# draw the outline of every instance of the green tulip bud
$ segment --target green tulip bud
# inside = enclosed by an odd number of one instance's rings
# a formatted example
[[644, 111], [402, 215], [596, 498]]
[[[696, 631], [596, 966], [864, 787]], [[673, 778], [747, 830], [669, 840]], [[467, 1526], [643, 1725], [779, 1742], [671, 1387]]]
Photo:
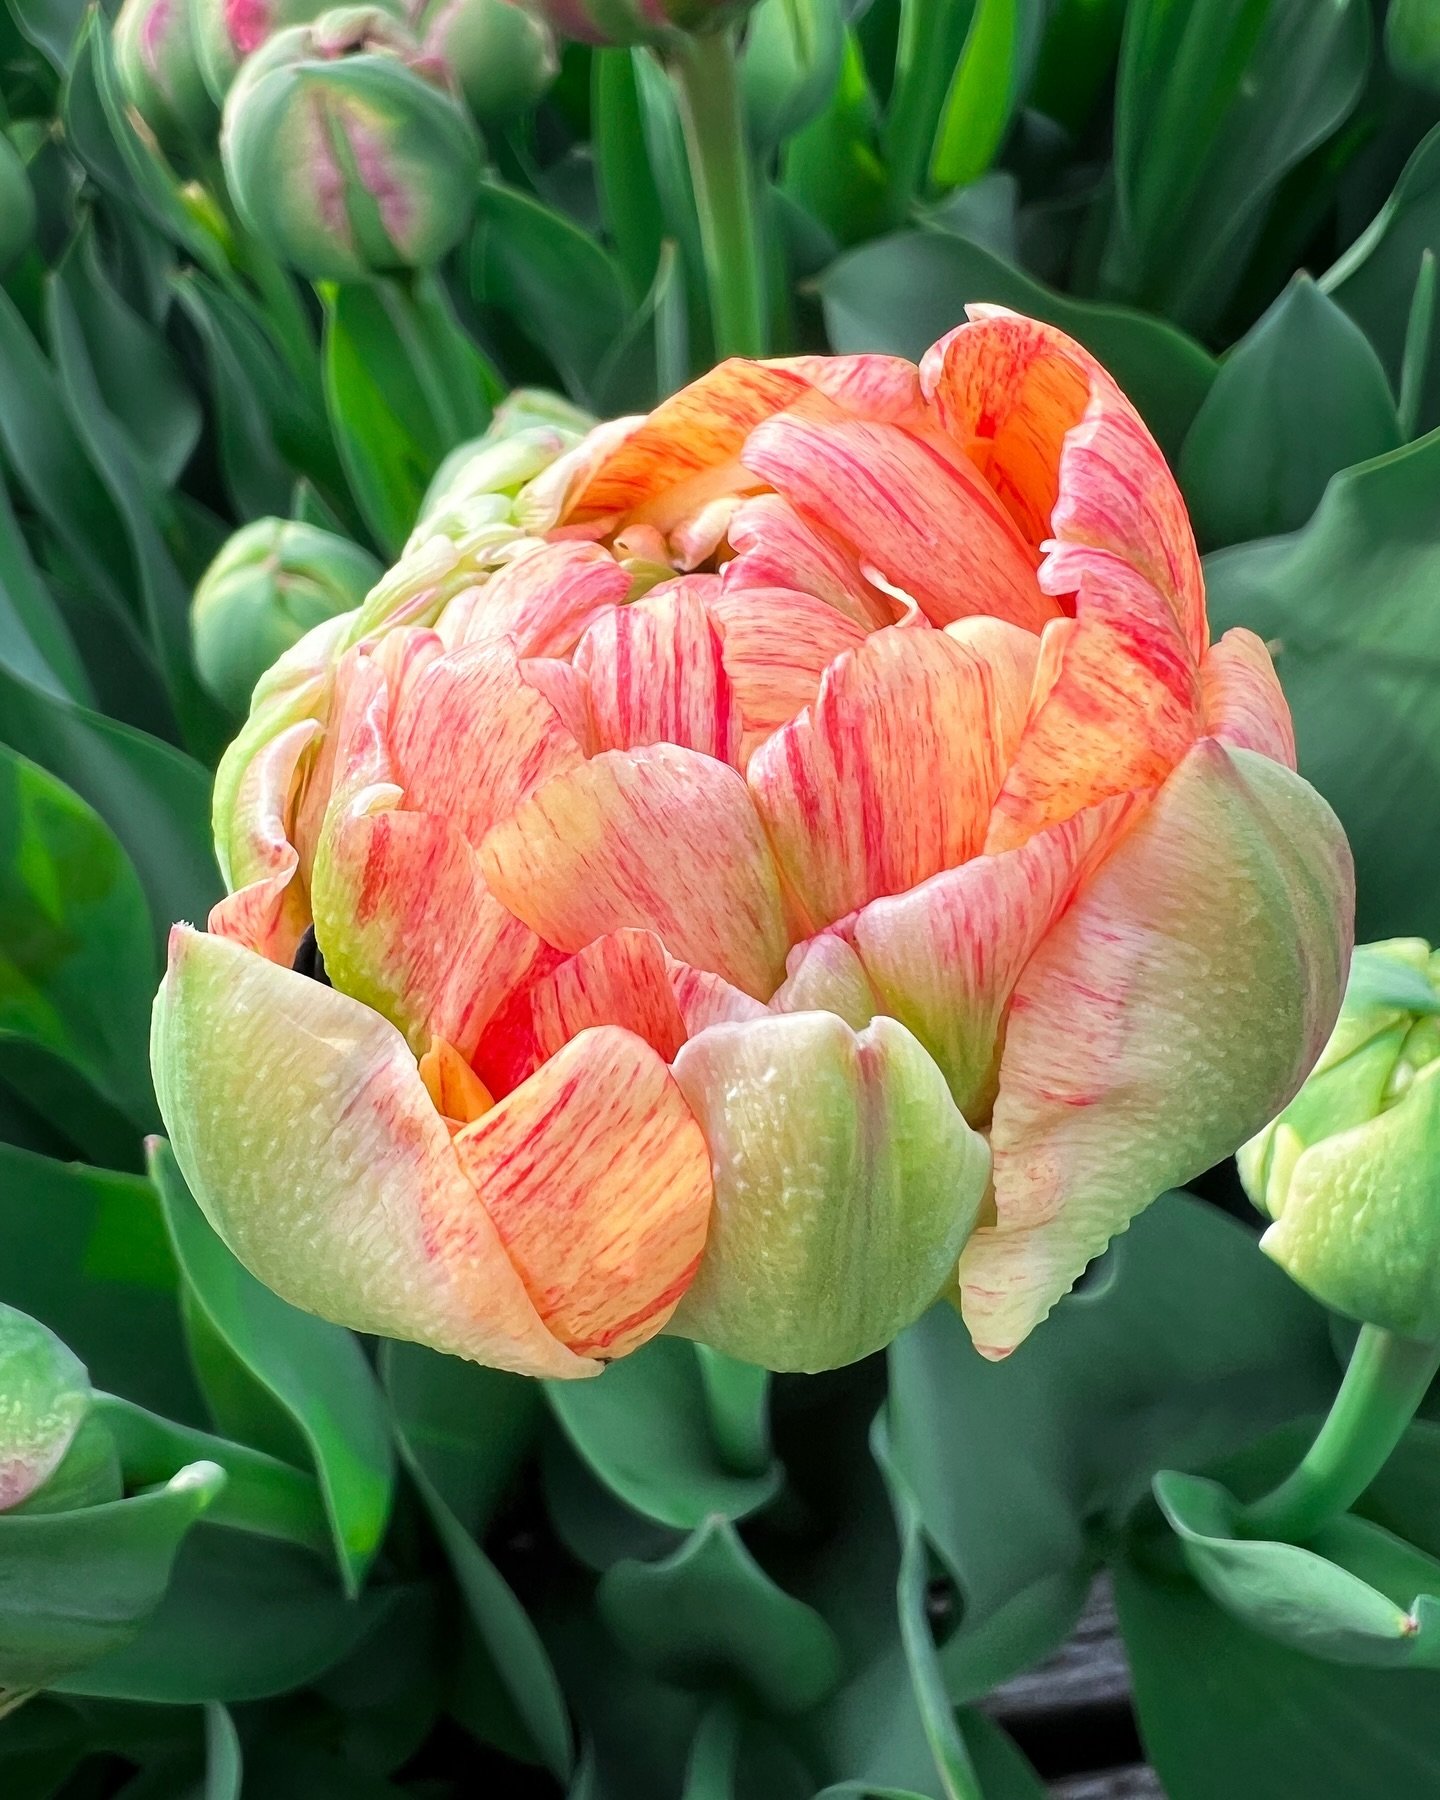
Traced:
[[0, 1514], [27, 1501], [50, 1479], [64, 1458], [89, 1407], [91, 1395], [87, 1373], [77, 1358], [46, 1326], [8, 1306], [0, 1305]]
[[426, 49], [442, 58], [450, 69], [473, 116], [482, 124], [503, 120], [534, 106], [553, 83], [559, 67], [554, 35], [546, 24], [508, 0], [428, 0], [413, 17], [413, 24]]
[[513, 0], [527, 12], [551, 26], [562, 37], [598, 46], [656, 45], [683, 34], [700, 34], [721, 29], [749, 10], [753, 0]]
[[258, 678], [311, 628], [357, 606], [382, 575], [380, 564], [368, 552], [345, 539], [308, 524], [265, 517], [241, 529], [230, 538], [200, 580], [193, 603], [192, 625], [196, 666], [204, 686], [233, 711], [244, 712]]
[[1402, 79], [1433, 92], [1440, 92], [1440, 11], [1433, 0], [1391, 0], [1385, 22], [1384, 39], [1386, 54], [1391, 66]]
[[1399, 939], [1356, 949], [1341, 1018], [1315, 1069], [1291, 1104], [1237, 1154], [1241, 1178], [1252, 1201], [1273, 1220], [1260, 1246], [1301, 1285], [1334, 1310], [1409, 1338], [1440, 1339], [1440, 989], [1440, 955], [1421, 939]]
[[455, 244], [469, 222], [480, 172], [479, 140], [442, 63], [388, 14], [370, 6], [328, 11], [313, 23], [281, 32], [247, 61], [226, 102], [220, 143], [230, 192], [243, 221], [278, 258], [313, 279], [351, 280], [376, 272], [432, 266]]
[[0, 133], [0, 269], [7, 268], [19, 258], [33, 241], [36, 227], [36, 210], [34, 193], [22, 158], [9, 138]]
[[202, 79], [216, 106], [222, 105], [243, 62], [280, 31], [313, 20], [326, 9], [331, 0], [181, 0], [189, 6], [191, 35]]
[[194, 21], [188, 0], [125, 0], [114, 24], [113, 43], [116, 72], [123, 95], [166, 153], [182, 161], [198, 147], [213, 145], [220, 114], [202, 75], [194, 34]]

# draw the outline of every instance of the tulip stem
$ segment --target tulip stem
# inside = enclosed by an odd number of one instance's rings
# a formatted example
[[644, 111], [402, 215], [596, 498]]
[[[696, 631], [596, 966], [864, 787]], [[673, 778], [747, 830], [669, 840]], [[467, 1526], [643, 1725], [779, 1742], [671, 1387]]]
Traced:
[[1241, 1520], [1247, 1536], [1303, 1543], [1330, 1520], [1347, 1511], [1372, 1483], [1404, 1434], [1440, 1366], [1440, 1344], [1411, 1340], [1369, 1324], [1363, 1327], [1331, 1410], [1310, 1448], [1292, 1474], [1274, 1490], [1246, 1508]]
[[749, 149], [737, 72], [735, 31], [730, 29], [682, 39], [664, 55], [674, 85], [687, 149], [698, 215], [717, 356], [759, 357], [766, 351], [767, 321]]

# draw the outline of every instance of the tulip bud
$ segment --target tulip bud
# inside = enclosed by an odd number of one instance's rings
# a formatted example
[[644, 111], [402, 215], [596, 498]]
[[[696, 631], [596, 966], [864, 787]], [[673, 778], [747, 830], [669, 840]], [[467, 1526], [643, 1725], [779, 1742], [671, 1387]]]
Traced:
[[35, 200], [28, 174], [19, 153], [8, 137], [0, 133], [0, 269], [7, 268], [21, 256], [33, 240], [36, 222]]
[[113, 44], [117, 77], [124, 97], [166, 153], [182, 158], [197, 146], [212, 144], [218, 127], [218, 108], [206, 85], [199, 61], [189, 0], [124, 0], [113, 30]]
[[721, 29], [750, 9], [754, 0], [513, 0], [528, 13], [550, 25], [561, 37], [602, 47], [661, 44], [679, 34], [703, 34]]
[[24, 1503], [46, 1483], [61, 1463], [90, 1405], [90, 1388], [87, 1372], [70, 1350], [41, 1323], [8, 1306], [0, 1305], [0, 1440], [0, 1514]]
[[482, 124], [506, 119], [535, 105], [552, 83], [558, 71], [558, 57], [553, 34], [543, 20], [530, 15], [509, 0], [429, 0], [413, 15], [413, 26], [426, 48], [447, 63], [474, 118]]
[[343, 538], [307, 524], [264, 517], [233, 534], [200, 580], [194, 599], [192, 619], [196, 665], [204, 685], [223, 703], [239, 713], [247, 707], [257, 679], [311, 628], [358, 605], [383, 572], [370, 553]]
[[480, 171], [479, 141], [440, 61], [423, 50], [406, 28], [373, 6], [328, 11], [312, 24], [283, 31], [247, 61], [226, 102], [220, 145], [231, 194], [246, 225], [281, 259], [312, 279], [350, 280], [381, 271], [432, 266], [455, 244], [469, 222]]
[[1392, 0], [1385, 19], [1384, 43], [1389, 64], [1402, 79], [1433, 93], [1440, 90], [1440, 15], [1431, 0]]
[[1253, 1202], [1274, 1220], [1261, 1239], [1262, 1248], [1326, 1306], [1414, 1339], [1440, 1339], [1440, 1210], [1435, 1174], [1440, 1162], [1440, 955], [1419, 939], [1398, 939], [1357, 949], [1341, 1018], [1315, 1069], [1289, 1107], [1237, 1154], [1241, 1178]]

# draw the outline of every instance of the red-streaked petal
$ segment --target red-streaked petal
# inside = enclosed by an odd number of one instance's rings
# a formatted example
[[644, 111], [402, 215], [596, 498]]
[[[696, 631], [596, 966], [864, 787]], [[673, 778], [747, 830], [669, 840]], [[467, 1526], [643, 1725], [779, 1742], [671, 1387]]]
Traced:
[[583, 752], [551, 701], [530, 681], [507, 645], [473, 645], [448, 653], [429, 665], [392, 723], [391, 740], [397, 783], [404, 789], [406, 808], [446, 817], [474, 845], [538, 785], [556, 773], [582, 764]]
[[1041, 1320], [1106, 1243], [1162, 1191], [1190, 1179], [1231, 1151], [1284, 1105], [1316, 1058], [1338, 1010], [1349, 954], [1353, 889], [1349, 850], [1337, 820], [1312, 788], [1274, 761], [1206, 739], [1197, 743], [1165, 788], [1076, 897], [1026, 966], [1012, 998], [992, 1120], [996, 1218], [975, 1234], [960, 1263], [964, 1312], [977, 1346], [988, 1356], [1006, 1355]]
[[741, 737], [741, 714], [722, 653], [721, 640], [701, 599], [680, 585], [609, 613], [587, 631], [575, 654], [575, 669], [588, 681], [593, 749], [626, 749], [663, 742], [681, 745], [728, 763], [738, 760]]
[[842, 654], [864, 643], [866, 632], [842, 613], [807, 594], [775, 589], [724, 590], [707, 604], [723, 631], [722, 659], [738, 705], [743, 728], [739, 759], [742, 768], [758, 744], [815, 700], [825, 669]]
[[1201, 667], [1202, 699], [1205, 731], [1226, 744], [1259, 752], [1293, 770], [1296, 766], [1296, 747], [1291, 716], [1267, 647], [1254, 633], [1239, 627], [1229, 630], [1209, 651]]
[[545, 784], [488, 835], [482, 848], [482, 865], [492, 893], [557, 949], [572, 951], [609, 932], [631, 927], [654, 930], [676, 958], [718, 974], [757, 997], [768, 997], [782, 976], [787, 940], [778, 876], [743, 778], [726, 765], [682, 747], [657, 745], [625, 752], [606, 752]]
[[786, 1013], [817, 1011], [834, 1013], [857, 1031], [868, 1025], [878, 1012], [894, 1010], [882, 1005], [855, 950], [838, 933], [826, 931], [793, 948], [787, 960], [787, 977], [770, 1002], [772, 1011]]
[[1036, 579], [1036, 557], [988, 486], [967, 459], [934, 440], [924, 440], [898, 427], [853, 418], [815, 394], [757, 427], [745, 444], [744, 461], [822, 530], [835, 536], [893, 586], [912, 596], [934, 625], [972, 614], [990, 614], [1036, 631], [1061, 609], [1043, 594]]
[[452, 1149], [451, 1137], [400, 1034], [380, 1016], [345, 994], [261, 958], [228, 940], [178, 927], [172, 932], [169, 968], [156, 1002], [151, 1054], [159, 1102], [180, 1168], [211, 1223], [247, 1268], [291, 1303], [357, 1330], [410, 1340], [496, 1367], [553, 1378], [597, 1373], [596, 1364], [576, 1357], [546, 1329]]
[[1022, 970], [1088, 870], [1106, 853], [1140, 802], [1139, 796], [1113, 798], [1033, 837], [1019, 849], [1001, 855], [981, 856], [936, 876], [907, 893], [875, 901], [858, 914], [848, 928], [876, 997], [872, 1008], [900, 1019], [925, 1047], [948, 1079], [953, 1098], [972, 1124], [984, 1124], [993, 1101], [1004, 1014]]
[[879, 353], [864, 353], [847, 355], [803, 355], [778, 360], [774, 365], [799, 375], [848, 412], [861, 417], [884, 422], [921, 422], [924, 411], [924, 396], [916, 365], [905, 358]]
[[310, 919], [304, 889], [293, 881], [300, 860], [290, 837], [290, 821], [301, 778], [301, 761], [321, 730], [317, 721], [304, 718], [271, 738], [247, 764], [234, 791], [233, 815], [244, 827], [230, 838], [231, 877], [237, 889], [210, 910], [209, 931], [233, 939], [269, 959], [289, 964]]
[[1041, 576], [1046, 593], [1063, 594], [1077, 590], [1092, 547], [1112, 553], [1135, 568], [1160, 594], [1192, 656], [1198, 660], [1206, 644], [1203, 577], [1184, 501], [1159, 448], [1117, 384], [1090, 354], [1058, 329], [995, 307], [970, 307], [970, 321], [940, 340], [922, 359], [921, 378], [942, 422], [959, 444], [973, 454], [1031, 545], [1051, 549]]
[[1042, 673], [1054, 683], [1030, 717], [997, 800], [984, 848], [995, 853], [1016, 847], [1038, 832], [1114, 794], [1159, 786], [1178, 764], [1202, 728], [1199, 673], [1169, 614], [1141, 576], [1111, 557], [1105, 570], [1085, 574], [1072, 628], [1056, 635], [1058, 653]]
[[867, 631], [896, 622], [896, 602], [875, 588], [862, 573], [860, 556], [846, 545], [814, 528], [779, 494], [760, 494], [741, 501], [731, 518], [727, 537], [736, 554], [721, 570], [726, 593], [749, 589], [783, 589], [802, 592], [826, 603]]
[[438, 626], [448, 648], [457, 649], [466, 644], [498, 644], [509, 639], [518, 657], [562, 657], [570, 654], [587, 628], [627, 598], [632, 579], [607, 550], [591, 543], [561, 542], [543, 545], [514, 559], [482, 586], [467, 592], [449, 605]]
[[766, 1005], [727, 982], [720, 976], [679, 962], [667, 955], [667, 970], [688, 1038], [716, 1024], [737, 1022], [767, 1015]]
[[[1012, 676], [945, 634], [922, 627], [896, 626], [874, 635], [828, 668], [815, 707], [766, 741], [751, 759], [747, 776], [779, 859], [813, 929], [817, 930], [881, 895], [900, 893], [978, 853], [1005, 766], [1007, 745], [995, 722], [1008, 711], [1002, 685]], [[1009, 699], [1009, 714], [1023, 714], [1024, 689]]]
[[687, 1036], [662, 943], [652, 932], [627, 930], [601, 937], [524, 987], [483, 1036], [474, 1059], [478, 1073], [494, 1093], [507, 1094], [583, 1030], [602, 1025], [618, 1026], [644, 1040], [669, 1064]]
[[[713, 1193], [708, 1151], [690, 1108], [659, 1055], [630, 1032], [603, 1026], [576, 1037], [519, 1088], [454, 1138], [455, 1151], [541, 1316], [556, 1337], [579, 1355], [619, 1356], [648, 1340], [665, 1324], [692, 1279], [704, 1246]], [[448, 1259], [465, 1256], [463, 1233], [459, 1230], [441, 1248]]]

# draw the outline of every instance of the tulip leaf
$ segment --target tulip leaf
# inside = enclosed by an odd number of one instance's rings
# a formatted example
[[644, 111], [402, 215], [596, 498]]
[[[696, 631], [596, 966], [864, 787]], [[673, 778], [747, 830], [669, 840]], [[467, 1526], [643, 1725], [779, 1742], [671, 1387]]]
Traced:
[[142, 1130], [157, 1122], [147, 1067], [150, 1004], [157, 978], [149, 910], [132, 866], [107, 826], [80, 798], [44, 770], [0, 745], [0, 1033], [28, 1038], [70, 1062]]
[[1090, 1283], [1061, 1303], [1042, 1328], [1000, 1365], [987, 1363], [970, 1347], [963, 1325], [949, 1306], [937, 1306], [891, 1347], [887, 1437], [894, 1474], [912, 1496], [921, 1526], [963, 1599], [962, 1621], [943, 1651], [950, 1693], [960, 1698], [979, 1694], [1039, 1657], [1069, 1631], [1090, 1584], [1107, 1520], [1119, 1520], [1142, 1497], [1157, 1466], [1203, 1464], [1299, 1410], [1329, 1403], [1335, 1368], [1321, 1311], [1257, 1252], [1253, 1234], [1223, 1214], [1181, 1193], [1157, 1201], [1110, 1250]]
[[[307, 1684], [350, 1653], [372, 1630], [383, 1629], [400, 1590], [376, 1590], [352, 1600], [342, 1595], [322, 1558], [291, 1544], [206, 1522], [190, 1536], [178, 1555], [166, 1595], [138, 1633], [60, 1683], [62, 1691], [79, 1695], [186, 1705], [264, 1699]], [[92, 1518], [107, 1508], [65, 1517]]]
[[840, 1649], [832, 1631], [818, 1613], [777, 1586], [755, 1563], [729, 1521], [713, 1519], [704, 1523], [676, 1553], [659, 1563], [621, 1561], [602, 1576], [595, 1598], [602, 1618], [627, 1654], [644, 1668], [666, 1680], [703, 1689], [718, 1682], [740, 1684], [760, 1706], [784, 1713], [805, 1711], [821, 1702], [837, 1683], [841, 1670]]
[[223, 1485], [224, 1475], [214, 1464], [199, 1462], [180, 1469], [164, 1487], [132, 1498], [70, 1512], [0, 1517], [0, 1562], [6, 1573], [0, 1596], [0, 1687], [27, 1689], [53, 1685], [128, 1643], [162, 1598], [180, 1542]]
[[1340, 470], [1398, 447], [1402, 439], [1395, 404], [1378, 357], [1359, 328], [1302, 273], [1226, 358], [1185, 439], [1178, 471], [1200, 547], [1207, 549], [1296, 529], [1311, 516], [1330, 478]]
[[210, 1703], [205, 1706], [205, 1770], [203, 1800], [241, 1800], [243, 1777], [243, 1761], [239, 1737], [229, 1712], [220, 1704]]
[[1035, 0], [977, 0], [968, 32], [941, 114], [931, 159], [931, 179], [940, 189], [961, 186], [978, 178], [991, 166], [1024, 91], [1034, 62], [1046, 9]]
[[186, 1188], [167, 1144], [154, 1140], [152, 1172], [186, 1288], [210, 1326], [238, 1362], [293, 1420], [313, 1457], [347, 1591], [357, 1591], [385, 1533], [394, 1486], [393, 1456], [382, 1398], [359, 1343], [347, 1330], [295, 1309], [248, 1273], [211, 1229]]
[[946, 232], [905, 232], [871, 242], [842, 256], [818, 281], [829, 337], [836, 352], [885, 351], [917, 360], [930, 345], [963, 320], [968, 302], [1002, 303], [1071, 333], [1105, 365], [1140, 410], [1164, 450], [1174, 456], [1215, 376], [1216, 366], [1209, 354], [1177, 328], [1126, 308], [1075, 300], [1053, 292], [976, 243]]
[[1440, 514], [1434, 502], [1440, 478], [1440, 433], [1334, 477], [1312, 521], [1290, 536], [1229, 549], [1206, 559], [1210, 614], [1216, 630], [1243, 623], [1270, 643], [1295, 722], [1300, 770], [1336, 809], [1354, 850], [1358, 877], [1357, 936], [1362, 940], [1405, 934], [1440, 935], [1440, 807], [1433, 775], [1440, 760], [1440, 717], [1435, 709], [1432, 668], [1440, 654], [1440, 615], [1433, 602], [1440, 579]]
[[838, 83], [825, 110], [784, 145], [781, 154], [782, 192], [840, 244], [848, 246], [880, 233], [895, 222], [896, 207], [888, 174], [877, 149], [878, 110], [867, 76], [863, 57], [853, 32], [847, 31]]
[[740, 1475], [761, 1476], [769, 1469], [773, 1455], [769, 1430], [768, 1403], [771, 1378], [769, 1371], [724, 1355], [707, 1345], [696, 1345], [696, 1355], [714, 1439], [724, 1461]]
[[1165, 313], [1193, 329], [1205, 329], [1224, 309], [1263, 219], [1262, 208], [1283, 176], [1342, 122], [1359, 97], [1369, 63], [1372, 31], [1366, 0], [1334, 0], [1318, 12], [1310, 0], [1272, 0], [1260, 7], [1223, 0], [1137, 0], [1127, 11], [1116, 94], [1115, 200], [1101, 274], [1102, 290]]
[[592, 138], [598, 193], [603, 221], [633, 302], [638, 303], [651, 287], [658, 267], [665, 231], [660, 199], [646, 153], [633, 52], [624, 48], [597, 49], [592, 56]]
[[840, 79], [845, 43], [845, 21], [842, 8], [830, 0], [762, 0], [747, 21], [740, 71], [746, 120], [754, 142], [764, 150], [777, 147], [800, 131], [825, 109]]
[[725, 1465], [708, 1426], [702, 1380], [694, 1347], [679, 1340], [660, 1338], [613, 1364], [596, 1380], [546, 1383], [550, 1405], [572, 1445], [601, 1481], [629, 1507], [662, 1525], [692, 1531], [713, 1514], [732, 1520], [747, 1516], [772, 1498], [779, 1487], [779, 1470], [773, 1465], [758, 1475], [737, 1474]]
[[91, 697], [90, 682], [58, 603], [35, 565], [16, 518], [4, 482], [0, 480], [0, 665], [54, 695], [84, 702]]
[[57, 1162], [7, 1145], [0, 1145], [0, 1298], [45, 1321], [81, 1357], [99, 1387], [125, 1390], [149, 1407], [190, 1420], [200, 1417], [201, 1403], [189, 1370], [175, 1305], [176, 1270], [154, 1188], [141, 1177]]
[[1135, 1555], [1116, 1566], [1116, 1599], [1146, 1751], [1169, 1800], [1234, 1800], [1238, 1794], [1271, 1800], [1373, 1800], [1376, 1795], [1421, 1795], [1440, 1790], [1440, 1676], [1428, 1671], [1340, 1666], [1277, 1643], [1240, 1623], [1185, 1578]]
[[28, 1500], [52, 1478], [65, 1459], [91, 1403], [88, 1375], [77, 1357], [43, 1324], [11, 1307], [0, 1305], [0, 1446], [0, 1514]]

